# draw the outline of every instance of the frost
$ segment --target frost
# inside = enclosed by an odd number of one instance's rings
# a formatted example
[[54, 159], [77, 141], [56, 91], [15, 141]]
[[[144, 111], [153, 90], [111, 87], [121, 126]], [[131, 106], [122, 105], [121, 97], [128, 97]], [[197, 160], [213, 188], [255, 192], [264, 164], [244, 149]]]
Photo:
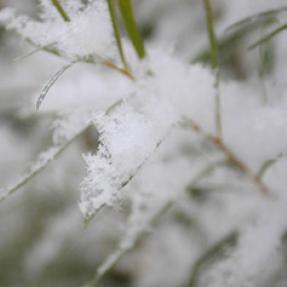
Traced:
[[[258, 211], [253, 221], [245, 225], [242, 229], [238, 246], [232, 251], [227, 252], [227, 259], [217, 262], [211, 271], [207, 271], [206, 276], [202, 278], [202, 286], [228, 286], [232, 287], [241, 286], [260, 286], [264, 285], [276, 270], [278, 265], [270, 265], [270, 262], [279, 262], [282, 260], [280, 252], [281, 240], [287, 226], [285, 222], [285, 206], [276, 200], [272, 202], [264, 202], [258, 207]], [[267, 207], [270, 212], [266, 213]]]
[[125, 103], [109, 115], [105, 115], [99, 118], [95, 123], [100, 133], [100, 145], [96, 154], [83, 156], [87, 165], [87, 175], [81, 185], [81, 199], [80, 208], [85, 218], [89, 218], [98, 210], [105, 205], [111, 206], [116, 199], [120, 197], [119, 190], [131, 181], [138, 171], [149, 158], [153, 152], [158, 147], [171, 125], [164, 126], [152, 121], [143, 113], [138, 112]]
[[91, 124], [94, 117], [93, 113], [89, 114], [86, 110], [85, 113], [81, 112], [71, 113], [66, 114], [66, 117], [58, 120], [54, 122], [54, 131], [53, 138], [54, 142], [52, 146], [45, 151], [41, 152], [38, 157], [25, 173], [20, 176], [17, 180], [5, 189], [1, 190], [0, 197], [0, 202], [6, 199], [10, 195], [20, 188], [32, 178], [46, 168], [49, 163], [50, 163], [68, 147], [72, 141], [76, 138], [88, 128]]
[[[96, 60], [107, 58], [114, 58], [115, 52], [112, 27], [106, 5], [106, 1], [98, 0], [91, 3], [79, 11], [78, 5], [67, 5], [67, 12], [73, 21], [65, 23], [56, 12], [54, 7], [50, 1], [42, 1], [41, 6], [45, 12], [42, 16], [43, 21], [37, 21], [27, 16], [16, 16], [14, 11], [10, 8], [1, 11], [0, 16], [0, 23], [4, 24], [7, 28], [15, 30], [25, 39], [30, 42], [35, 46], [50, 50], [74, 60], [78, 58], [92, 57]], [[73, 4], [78, 1], [72, 1]]]

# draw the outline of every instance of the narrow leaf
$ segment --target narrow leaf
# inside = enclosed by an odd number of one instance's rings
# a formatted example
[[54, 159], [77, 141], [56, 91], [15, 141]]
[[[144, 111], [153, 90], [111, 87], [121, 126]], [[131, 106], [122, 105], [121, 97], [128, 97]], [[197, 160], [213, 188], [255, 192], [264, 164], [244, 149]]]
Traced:
[[274, 22], [277, 20], [276, 17], [283, 12], [286, 12], [287, 8], [287, 6], [286, 6], [275, 9], [274, 9], [263, 12], [258, 13], [237, 22], [236, 22], [228, 27], [225, 31], [225, 33], [228, 33], [236, 31], [243, 29], [248, 28], [253, 25], [259, 23], [263, 24], [266, 23]]
[[124, 52], [122, 44], [120, 30], [118, 21], [116, 15], [115, 11], [114, 0], [108, 0], [108, 6], [111, 19], [113, 27], [115, 37], [118, 50], [121, 60], [125, 68], [126, 67], [127, 69], [127, 62], [125, 58]]
[[51, 1], [54, 6], [65, 22], [69, 22], [71, 21], [70, 18], [66, 12], [63, 7], [58, 0], [51, 0]]
[[210, 56], [212, 68], [214, 70], [215, 76], [215, 81], [214, 85], [216, 90], [215, 99], [215, 123], [217, 135], [220, 137], [222, 136], [222, 132], [221, 111], [221, 100], [219, 88], [220, 82], [220, 74], [219, 65], [218, 48], [217, 37], [214, 29], [213, 12], [212, 7], [209, 0], [203, 0], [204, 9], [205, 9], [206, 18], [206, 22], [208, 35], [210, 47]]
[[65, 72], [66, 71], [76, 63], [78, 61], [74, 61], [64, 66], [51, 77], [47, 83], [43, 88], [37, 100], [36, 105], [36, 110], [40, 110], [39, 109], [43, 101], [50, 90], [51, 88], [55, 83]]
[[273, 30], [268, 34], [259, 39], [254, 43], [247, 48], [250, 50], [251, 50], [269, 41], [277, 35], [283, 31], [287, 29], [287, 23], [286, 23], [282, 25]]
[[125, 28], [130, 39], [137, 54], [139, 58], [139, 59], [143, 59], [145, 56], [145, 50], [143, 41], [137, 26], [137, 24], [134, 16], [132, 4], [132, 0], [118, 0], [120, 11], [124, 22]]
[[18, 178], [15, 183], [11, 184], [8, 188], [2, 189], [0, 191], [0, 202], [4, 201], [7, 197], [11, 195], [27, 183], [41, 172], [58, 156], [79, 136], [90, 127], [91, 123], [89, 122], [72, 137], [65, 142], [61, 144], [50, 147], [49, 149], [41, 153], [38, 157], [36, 161], [30, 168], [28, 171]]

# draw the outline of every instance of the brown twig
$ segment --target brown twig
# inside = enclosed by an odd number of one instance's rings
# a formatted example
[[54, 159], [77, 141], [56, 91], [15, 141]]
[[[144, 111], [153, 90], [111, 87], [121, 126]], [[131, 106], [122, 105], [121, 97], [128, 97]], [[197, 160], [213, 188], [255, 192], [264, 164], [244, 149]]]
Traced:
[[232, 151], [220, 137], [210, 134], [203, 130], [201, 126], [191, 119], [186, 119], [184, 125], [185, 127], [188, 126], [192, 128], [195, 132], [202, 135], [210, 142], [214, 145], [220, 150], [222, 151], [228, 161], [237, 167], [252, 180], [263, 194], [267, 194], [271, 193], [268, 187], [262, 182], [261, 178], [257, 175]]

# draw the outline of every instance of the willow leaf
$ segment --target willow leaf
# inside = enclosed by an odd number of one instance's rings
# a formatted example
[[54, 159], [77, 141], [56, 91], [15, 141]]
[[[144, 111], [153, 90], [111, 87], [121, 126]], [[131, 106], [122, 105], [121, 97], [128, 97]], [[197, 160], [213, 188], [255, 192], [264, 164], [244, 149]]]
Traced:
[[283, 31], [287, 29], [287, 23], [286, 23], [282, 25], [271, 31], [271, 32], [259, 39], [254, 43], [247, 48], [250, 50], [251, 50], [269, 41]]
[[284, 6], [277, 9], [274, 9], [258, 13], [251, 16], [245, 18], [229, 26], [225, 31], [225, 33], [235, 32], [236, 31], [247, 28], [254, 25], [255, 24], [264, 24], [268, 23], [273, 22], [273, 23], [277, 21], [277, 16], [282, 13], [287, 11], [287, 6]]
[[107, 0], [108, 2], [108, 6], [111, 19], [115, 37], [116, 42], [120, 57], [124, 67], [127, 67], [127, 62], [125, 57], [121, 39], [121, 37], [119, 25], [116, 15], [114, 3], [114, 0]]
[[51, 77], [47, 83], [43, 88], [37, 100], [36, 104], [36, 108], [38, 111], [43, 101], [47, 95], [51, 88], [62, 75], [78, 61], [74, 61], [64, 66], [59, 70]]
[[58, 0], [51, 0], [51, 1], [54, 6], [65, 22], [69, 22], [71, 21], [70, 18], [66, 12], [63, 7]]
[[139, 59], [143, 59], [145, 56], [145, 50], [143, 41], [138, 28], [137, 25], [134, 15], [132, 4], [132, 0], [118, 0], [121, 15], [123, 19], [126, 31], [128, 35], [139, 58]]

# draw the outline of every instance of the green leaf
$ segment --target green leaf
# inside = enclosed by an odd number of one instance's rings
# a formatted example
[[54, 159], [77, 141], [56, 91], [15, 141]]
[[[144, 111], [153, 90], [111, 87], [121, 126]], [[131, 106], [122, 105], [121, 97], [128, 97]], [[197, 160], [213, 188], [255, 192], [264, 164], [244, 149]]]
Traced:
[[259, 13], [243, 19], [229, 26], [225, 31], [225, 33], [228, 33], [237, 31], [242, 29], [249, 28], [250, 26], [259, 25], [263, 25], [276, 22], [277, 20], [277, 16], [283, 12], [286, 12], [287, 8], [287, 6], [286, 6], [275, 9], [274, 9]]
[[39, 110], [41, 105], [43, 101], [46, 97], [48, 93], [53, 86], [64, 73], [69, 69], [76, 63], [79, 61], [77, 60], [75, 61], [73, 61], [66, 65], [65, 65], [52, 76], [48, 81], [41, 91], [40, 95], [37, 100], [36, 105], [36, 110]]
[[206, 18], [206, 22], [208, 35], [210, 47], [210, 56], [212, 69], [214, 70], [215, 74], [215, 81], [214, 85], [216, 89], [215, 100], [215, 122], [217, 135], [220, 137], [222, 136], [221, 110], [221, 100], [219, 91], [220, 77], [219, 63], [217, 38], [214, 27], [214, 23], [212, 7], [209, 0], [203, 0], [204, 9], [205, 9]]
[[108, 6], [111, 19], [113, 27], [115, 37], [118, 50], [121, 60], [125, 68], [126, 67], [127, 69], [127, 62], [125, 57], [121, 39], [121, 37], [119, 25], [116, 15], [114, 3], [114, 0], [107, 0], [108, 2]]
[[277, 35], [283, 31], [287, 29], [287, 23], [286, 23], [282, 25], [271, 31], [271, 32], [259, 39], [254, 43], [247, 48], [250, 50], [251, 50], [269, 41]]
[[71, 21], [70, 18], [58, 0], [51, 0], [51, 1], [54, 6], [65, 22], [69, 22]]
[[132, 0], [118, 0], [121, 16], [122, 16], [127, 33], [139, 58], [139, 59], [143, 59], [145, 56], [145, 50], [143, 41], [137, 26], [137, 24], [134, 16], [132, 4]]

